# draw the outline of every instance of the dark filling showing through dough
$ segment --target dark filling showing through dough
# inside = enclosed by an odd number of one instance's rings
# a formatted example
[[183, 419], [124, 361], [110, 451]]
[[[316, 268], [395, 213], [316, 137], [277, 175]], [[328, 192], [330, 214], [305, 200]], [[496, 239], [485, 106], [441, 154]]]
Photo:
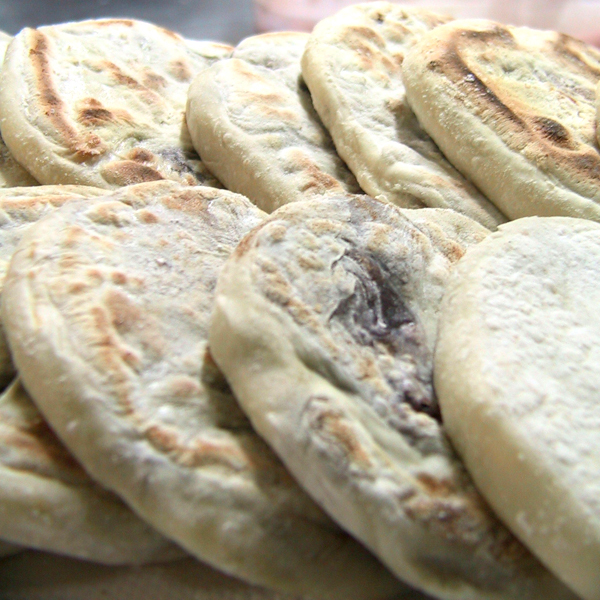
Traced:
[[426, 343], [424, 330], [416, 317], [403, 300], [402, 290], [406, 282], [399, 275], [390, 273], [385, 266], [366, 254], [352, 248], [338, 261], [338, 265], [357, 278], [353, 293], [340, 301], [331, 316], [332, 321], [337, 320], [359, 345], [371, 347], [375, 354], [375, 360], [386, 354], [392, 357], [395, 368], [386, 370], [385, 378], [393, 391], [393, 396], [387, 399], [390, 409], [391, 425], [395, 427], [393, 415], [397, 412], [398, 405], [408, 405], [415, 411], [427, 414], [441, 422], [441, 414], [433, 391], [431, 372], [431, 357]]

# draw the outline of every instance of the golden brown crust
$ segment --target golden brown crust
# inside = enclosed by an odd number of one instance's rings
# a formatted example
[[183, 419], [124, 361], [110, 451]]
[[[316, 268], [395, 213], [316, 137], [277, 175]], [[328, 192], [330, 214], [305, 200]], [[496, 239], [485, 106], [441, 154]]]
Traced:
[[[537, 161], [550, 161], [563, 164], [577, 177], [600, 182], [600, 152], [586, 140], [577, 139], [564, 125], [550, 117], [538, 113], [528, 105], [526, 99], [511, 94], [501, 79], [495, 79], [486, 75], [482, 65], [490, 48], [494, 48], [494, 54], [502, 55], [505, 48], [518, 51], [519, 43], [508, 26], [497, 24], [484, 30], [463, 29], [456, 27], [450, 29], [442, 44], [436, 44], [434, 51], [428, 55], [428, 68], [446, 78], [455, 92], [457, 101], [466, 102], [487, 123], [494, 123], [494, 128], [501, 133], [503, 140], [516, 150]], [[566, 96], [577, 96], [593, 102], [593, 84], [600, 79], [600, 51], [593, 48], [567, 35], [548, 33], [544, 45], [545, 54], [552, 56], [557, 68], [557, 77], [553, 82], [554, 86], [564, 85], [560, 92]], [[571, 80], [561, 78], [559, 73], [563, 70], [569, 72], [575, 72], [590, 83], [589, 87], [574, 88]]]

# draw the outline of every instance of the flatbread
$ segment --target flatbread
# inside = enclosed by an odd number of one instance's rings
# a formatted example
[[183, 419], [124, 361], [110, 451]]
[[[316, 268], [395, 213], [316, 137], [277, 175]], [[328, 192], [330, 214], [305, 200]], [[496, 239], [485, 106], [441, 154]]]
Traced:
[[284, 204], [316, 196], [345, 193], [358, 193], [360, 189], [354, 177], [336, 153], [331, 139], [313, 108], [309, 93], [301, 77], [300, 61], [308, 34], [284, 32], [254, 36], [243, 41], [235, 50], [231, 60], [219, 62], [197, 76], [190, 87], [187, 108], [187, 120], [194, 145], [208, 167], [227, 188], [246, 195], [259, 207], [269, 213]]
[[600, 158], [595, 129], [595, 89], [600, 77], [600, 50], [560, 33], [508, 26], [485, 20], [451, 22], [430, 32], [407, 54], [402, 68], [408, 99], [420, 122], [453, 164], [468, 177], [511, 219], [534, 215], [546, 216], [561, 215], [600, 220]]
[[593, 600], [600, 596], [600, 495], [600, 408], [598, 404], [600, 347], [600, 320], [596, 311], [600, 297], [600, 224], [578, 219], [557, 217], [521, 219], [503, 227], [479, 246], [469, 250], [452, 278], [443, 306], [435, 364], [435, 378], [446, 429], [482, 493], [504, 521], [535, 554], [584, 599]]
[[[438, 308], [450, 271], [469, 245], [486, 237], [486, 229], [456, 212], [440, 209], [415, 222], [418, 213], [357, 195], [354, 199], [330, 198], [286, 205], [245, 238], [220, 272], [209, 339], [211, 351], [257, 431], [269, 442], [296, 478], [331, 515], [376, 554], [400, 578], [437, 598], [455, 600], [576, 598], [569, 590], [544, 569], [495, 517], [475, 489], [465, 469], [446, 439], [432, 385], [432, 355], [437, 329]], [[448, 214], [455, 224], [434, 226], [436, 218], [441, 224]]]
[[301, 490], [267, 446], [252, 429], [207, 350], [208, 325], [218, 271], [242, 236], [266, 216], [243, 196], [209, 187], [181, 187], [168, 181], [130, 186], [92, 205], [69, 203], [28, 230], [13, 258], [5, 286], [3, 308], [10, 344], [21, 376], [38, 405], [68, 447], [94, 477], [127, 501], [140, 515], [195, 556], [228, 573], [265, 587], [323, 598], [381, 598], [409, 591], [370, 554], [337, 526]]
[[[20, 239], [29, 226], [56, 208], [73, 199], [94, 198], [106, 193], [104, 189], [87, 186], [77, 186], [73, 185], [55, 186], [49, 185], [45, 186], [19, 187], [15, 188], [0, 188], [0, 298], [1, 298], [4, 280], [13, 253]], [[2, 321], [0, 316], [0, 391], [6, 387], [15, 376], [15, 372], [3, 329]]]
[[2, 70], [0, 92], [0, 126], [5, 143], [16, 159], [39, 181], [46, 184], [67, 183], [113, 188], [140, 182], [168, 179], [191, 185], [219, 185], [203, 166], [190, 141], [184, 114], [188, 86], [194, 75], [220, 58], [223, 53], [220, 45], [213, 51], [202, 51], [173, 32], [141, 21], [122, 19], [99, 19], [36, 28], [26, 28], [16, 35], [7, 52]]
[[25, 546], [110, 565], [139, 564], [183, 557], [184, 552], [154, 530], [130, 510], [118, 497], [102, 488], [91, 479], [67, 451], [45, 422], [18, 379], [0, 397], [0, 538]]
[[492, 229], [507, 219], [447, 161], [435, 144], [422, 128], [407, 103], [402, 78], [402, 61], [405, 53], [420, 37], [449, 18], [428, 11], [386, 2], [370, 2], [345, 8], [315, 25], [302, 60], [302, 72], [312, 96], [315, 108], [332, 136], [339, 154], [356, 176], [362, 188], [372, 196], [408, 208], [430, 207], [455, 209]]
[[[0, 187], [29, 186], [36, 185], [37, 181], [22, 167], [17, 163], [0, 136]], [[0, 63], [3, 59], [8, 45], [13, 37], [4, 32], [0, 31]]]

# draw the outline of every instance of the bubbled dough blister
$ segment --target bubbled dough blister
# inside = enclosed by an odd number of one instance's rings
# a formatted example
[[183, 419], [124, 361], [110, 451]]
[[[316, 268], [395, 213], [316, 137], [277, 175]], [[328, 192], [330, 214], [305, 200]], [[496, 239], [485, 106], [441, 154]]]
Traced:
[[8, 48], [2, 70], [2, 85], [0, 89], [0, 127], [4, 141], [16, 159], [42, 184], [73, 183], [109, 188], [148, 181], [169, 179], [190, 185], [220, 185], [202, 164], [191, 143], [184, 116], [188, 86], [194, 75], [227, 54], [219, 43], [213, 52], [203, 48], [204, 44], [188, 43], [176, 33], [145, 22], [125, 19], [101, 19], [41, 27], [37, 29], [26, 28], [17, 34]]
[[408, 208], [432, 207], [453, 209], [475, 219], [488, 228], [494, 228], [506, 219], [495, 206], [491, 203], [449, 163], [418, 122], [407, 101], [402, 76], [402, 61], [407, 50], [425, 33], [449, 19], [425, 10], [395, 5], [386, 1], [351, 6], [318, 23], [311, 34], [302, 61], [302, 74], [311, 92], [316, 110], [331, 134], [339, 154], [352, 170], [363, 190], [371, 196]]
[[265, 215], [241, 195], [206, 187], [181, 187], [169, 181], [131, 186], [91, 205], [70, 203], [29, 230], [14, 257], [6, 283], [3, 310], [17, 367], [31, 395], [72, 452], [95, 478], [124, 498], [140, 515], [195, 556], [228, 573], [271, 588], [326, 598], [378, 598], [407, 589], [359, 544], [343, 532], [305, 495], [246, 420], [207, 349], [208, 325], [217, 273], [244, 233], [260, 223]]
[[435, 363], [436, 385], [447, 430], [480, 489], [500, 517], [551, 569], [585, 599], [594, 600], [600, 593], [600, 578], [597, 567], [600, 560], [600, 460], [600, 410], [598, 404], [600, 381], [598, 374], [600, 323], [597, 310], [600, 294], [600, 225], [591, 221], [559, 217], [533, 218], [516, 220], [468, 252], [454, 274], [444, 301]]
[[[497, 520], [475, 489], [465, 469], [446, 439], [432, 385], [432, 354], [437, 328], [437, 313], [449, 274], [469, 244], [481, 241], [488, 232], [478, 224], [449, 210], [412, 221], [420, 213], [359, 196], [321, 199], [284, 206], [243, 240], [220, 274], [210, 335], [212, 353], [258, 432], [266, 438], [291, 471], [335, 519], [373, 550], [399, 577], [440, 599], [504, 599], [575, 598]], [[447, 214], [464, 222], [462, 227], [434, 225]]]
[[359, 187], [354, 177], [337, 154], [331, 138], [313, 108], [310, 95], [301, 77], [300, 60], [309, 35], [301, 33], [284, 32], [259, 35], [245, 39], [234, 50], [232, 59], [218, 63], [198, 75], [190, 87], [187, 109], [187, 119], [193, 142], [208, 168], [231, 190], [244, 194], [265, 211], [271, 212], [283, 204], [316, 196], [360, 192]]

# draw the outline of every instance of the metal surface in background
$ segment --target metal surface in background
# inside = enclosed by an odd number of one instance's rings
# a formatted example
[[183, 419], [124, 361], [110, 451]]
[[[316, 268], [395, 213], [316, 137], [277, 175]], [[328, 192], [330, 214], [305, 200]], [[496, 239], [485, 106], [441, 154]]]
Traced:
[[145, 20], [174, 30], [189, 38], [219, 41], [234, 44], [253, 33], [252, 0], [95, 0], [91, 2], [78, 0], [0, 0], [0, 30], [14, 35], [24, 27], [32, 27], [69, 21], [105, 17], [126, 17]]

